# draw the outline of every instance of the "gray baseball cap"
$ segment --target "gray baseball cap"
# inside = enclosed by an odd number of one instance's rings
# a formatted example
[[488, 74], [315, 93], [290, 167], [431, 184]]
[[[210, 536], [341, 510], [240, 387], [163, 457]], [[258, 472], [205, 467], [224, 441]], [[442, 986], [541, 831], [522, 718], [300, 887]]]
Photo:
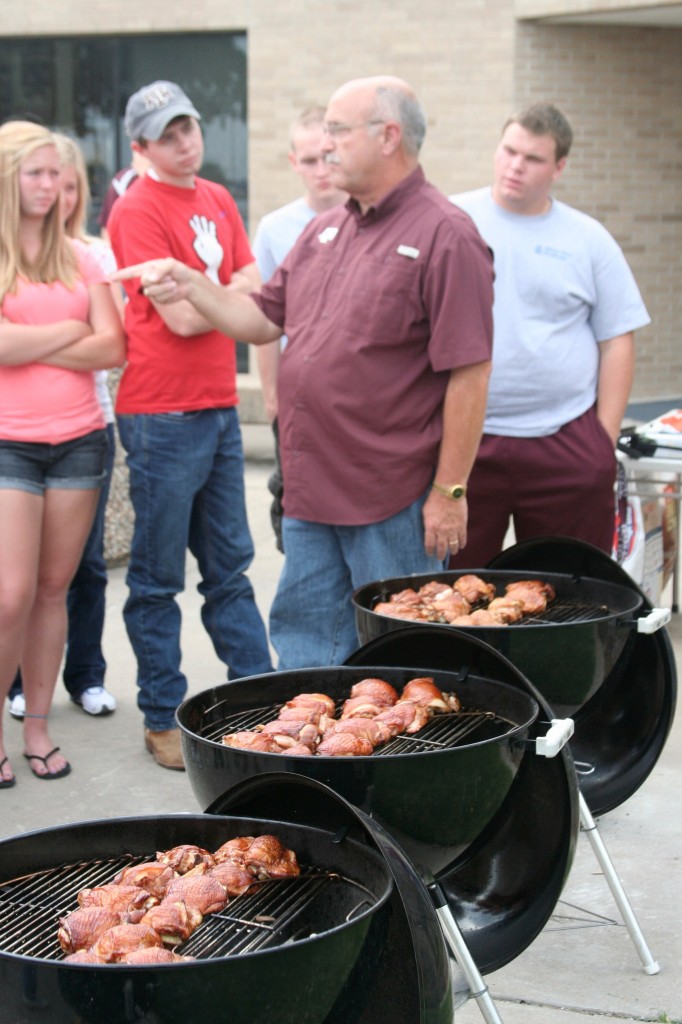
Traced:
[[125, 115], [125, 129], [128, 136], [133, 139], [143, 138], [155, 142], [160, 138], [169, 122], [178, 116], [191, 116], [200, 121], [200, 115], [183, 90], [177, 84], [161, 79], [143, 87], [131, 96], [127, 103]]

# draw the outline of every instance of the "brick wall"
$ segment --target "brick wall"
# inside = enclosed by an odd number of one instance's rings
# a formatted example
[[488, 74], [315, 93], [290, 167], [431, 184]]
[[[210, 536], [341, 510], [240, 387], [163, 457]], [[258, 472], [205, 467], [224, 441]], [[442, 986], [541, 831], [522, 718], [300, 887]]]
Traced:
[[682, 394], [682, 347], [678, 330], [682, 314], [681, 280], [682, 225], [682, 31], [645, 28], [570, 27], [520, 23], [516, 40], [515, 99], [519, 106], [542, 97], [560, 105], [573, 125], [576, 140], [566, 169], [555, 194], [599, 219], [619, 241], [635, 274], [652, 319], [652, 325], [637, 334], [637, 362], [633, 398], [676, 397]]

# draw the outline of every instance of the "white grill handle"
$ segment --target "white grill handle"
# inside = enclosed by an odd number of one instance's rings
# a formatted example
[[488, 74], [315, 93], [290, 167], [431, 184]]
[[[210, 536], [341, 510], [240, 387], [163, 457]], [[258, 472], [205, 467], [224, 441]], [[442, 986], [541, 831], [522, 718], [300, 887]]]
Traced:
[[536, 753], [547, 758], [551, 758], [555, 757], [568, 741], [574, 732], [574, 721], [570, 718], [565, 719], [552, 719], [550, 725], [550, 729], [544, 737], [539, 737], [535, 738]]
[[647, 615], [637, 619], [637, 633], [652, 634], [656, 632], [671, 621], [671, 610], [667, 608], [653, 608]]

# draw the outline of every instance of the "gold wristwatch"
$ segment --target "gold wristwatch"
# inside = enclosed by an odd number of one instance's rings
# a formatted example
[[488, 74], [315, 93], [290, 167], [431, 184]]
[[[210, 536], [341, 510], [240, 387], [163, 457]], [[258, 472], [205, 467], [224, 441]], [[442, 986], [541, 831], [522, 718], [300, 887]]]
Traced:
[[446, 486], [433, 482], [432, 485], [433, 489], [454, 501], [460, 500], [466, 496], [466, 485], [462, 484], [455, 484], [450, 486]]

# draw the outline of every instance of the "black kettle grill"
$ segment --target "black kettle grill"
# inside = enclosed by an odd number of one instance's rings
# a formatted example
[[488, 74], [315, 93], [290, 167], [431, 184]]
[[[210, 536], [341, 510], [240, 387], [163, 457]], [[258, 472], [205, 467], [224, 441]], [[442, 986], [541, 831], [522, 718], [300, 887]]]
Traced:
[[[580, 823], [590, 842], [647, 974], [660, 970], [646, 942], [591, 814], [602, 814], [621, 804], [638, 789], [652, 770], [664, 746], [674, 717], [677, 688], [675, 659], [665, 625], [671, 616], [668, 610], [656, 608], [620, 566], [596, 547], [568, 538], [543, 538], [521, 543], [502, 552], [485, 568], [383, 581], [360, 588], [354, 596], [359, 636], [364, 645], [350, 660], [354, 665], [379, 659], [396, 664], [428, 664], [435, 667], [449, 665], [456, 632], [478, 636], [505, 654], [530, 678], [554, 711], [568, 709], [576, 721], [571, 746], [580, 782]], [[438, 624], [414, 625], [371, 612], [371, 607], [407, 585], [416, 588], [434, 577], [448, 583], [470, 571], [501, 586], [516, 578], [539, 577], [553, 583], [557, 591], [557, 606], [538, 622], [502, 627], [455, 627]]]
[[[406, 669], [396, 663], [359, 660], [356, 665], [272, 673], [234, 681], [192, 696], [177, 711], [187, 772], [200, 806], [209, 807], [228, 787], [279, 769], [329, 785], [385, 831], [406, 855], [421, 884], [428, 889], [449, 948], [458, 963], [454, 971], [455, 998], [474, 993], [486, 1020], [496, 1024], [499, 1020], [479, 973], [500, 968], [524, 950], [543, 928], [554, 909], [572, 861], [578, 830], [578, 787], [571, 757], [564, 744], [574, 723], [554, 719], [540, 694], [508, 660], [478, 639], [452, 633], [448, 638], [450, 644], [447, 670]], [[399, 688], [412, 677], [431, 674], [442, 691], [456, 691], [474, 722], [474, 731], [457, 739], [431, 737], [431, 724], [410, 740], [410, 748], [389, 745], [367, 757], [294, 756], [258, 752], [224, 745], [220, 738], [226, 733], [252, 728], [276, 717], [281, 705], [299, 692], [324, 692], [339, 702], [362, 677], [379, 676]]]
[[[409, 622], [372, 612], [373, 605], [409, 585], [416, 589], [433, 578], [448, 584], [471, 571], [496, 584], [500, 593], [508, 581], [535, 576], [553, 583], [558, 598], [545, 614], [511, 626], [456, 627], [458, 631], [477, 636], [509, 658], [539, 690], [557, 716], [569, 715], [576, 722], [571, 748], [578, 770], [582, 792], [593, 814], [603, 814], [621, 804], [637, 790], [653, 768], [664, 746], [675, 714], [677, 686], [675, 661], [669, 637], [664, 627], [671, 615], [667, 609], [655, 609], [643, 592], [617, 563], [593, 546], [567, 538], [543, 538], [521, 543], [502, 552], [485, 568], [384, 580], [361, 587], [353, 596], [360, 643], [367, 646], [363, 657], [378, 660], [394, 645], [380, 639], [392, 631], [412, 628]], [[397, 664], [431, 664], [431, 633], [452, 633], [455, 627], [433, 623], [401, 644]], [[447, 655], [433, 666], [447, 665]]]
[[[397, 1024], [451, 1024], [454, 1012], [449, 958], [433, 904], [408, 860], [377, 824], [321, 783], [299, 776], [276, 774], [251, 779], [220, 796], [205, 814], [93, 821], [21, 835], [0, 842], [0, 973], [3, 995], [0, 1007], [1, 1024], [130, 1024], [219, 1024], [253, 1024], [257, 1019], [280, 1024], [384, 1024], [388, 1015]], [[110, 880], [122, 866], [154, 859], [155, 852], [186, 842], [214, 849], [236, 835], [275, 834], [296, 852], [303, 869], [300, 878], [265, 884], [254, 893], [233, 898], [224, 911], [209, 916], [178, 951], [197, 958], [190, 962], [150, 965], [64, 963], [57, 939], [58, 917], [75, 908], [78, 890]]]

